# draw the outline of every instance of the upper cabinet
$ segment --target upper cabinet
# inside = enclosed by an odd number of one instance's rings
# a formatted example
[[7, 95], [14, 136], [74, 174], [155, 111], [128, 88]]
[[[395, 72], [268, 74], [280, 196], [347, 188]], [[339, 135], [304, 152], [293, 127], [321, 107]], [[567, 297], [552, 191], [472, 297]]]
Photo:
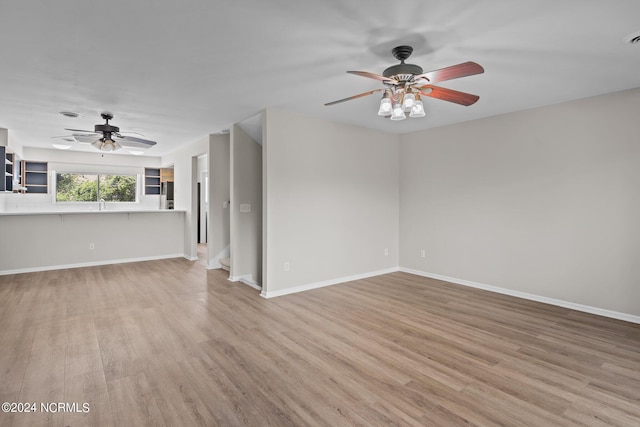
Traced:
[[23, 184], [26, 188], [27, 194], [44, 194], [48, 193], [48, 162], [30, 161], [26, 161], [26, 160], [22, 162], [23, 164]]
[[0, 146], [0, 161], [2, 161], [3, 165], [1, 169], [2, 179], [0, 179], [0, 191], [4, 192], [19, 191], [21, 181], [20, 168], [20, 161], [18, 157], [5, 146]]
[[0, 181], [0, 191], [12, 191], [13, 175], [13, 154], [8, 151], [6, 147], [0, 145], [0, 158], [3, 164], [2, 169], [2, 178]]
[[145, 174], [144, 183], [145, 195], [160, 195], [161, 185], [161, 174], [159, 168], [145, 168]]

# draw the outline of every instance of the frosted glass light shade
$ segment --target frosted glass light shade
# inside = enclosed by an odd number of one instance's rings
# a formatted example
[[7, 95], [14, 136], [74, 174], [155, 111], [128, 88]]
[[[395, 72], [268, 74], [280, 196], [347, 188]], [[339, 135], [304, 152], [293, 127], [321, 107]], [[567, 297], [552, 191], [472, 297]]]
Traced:
[[383, 97], [380, 102], [380, 107], [378, 113], [379, 116], [387, 116], [391, 114], [392, 112], [392, 105], [391, 100], [387, 97]]
[[391, 120], [397, 121], [406, 119], [406, 116], [400, 103], [394, 104], [393, 111], [391, 116]]
[[403, 104], [403, 109], [406, 110], [410, 109], [414, 105], [415, 99], [415, 95], [411, 93], [407, 93], [404, 97]]
[[416, 100], [411, 109], [411, 111], [409, 117], [413, 118], [424, 117], [425, 113], [423, 104], [421, 100]]
[[114, 151], [121, 148], [120, 144], [115, 141], [111, 139], [100, 138], [92, 143], [91, 145], [95, 148], [101, 151], [108, 152]]

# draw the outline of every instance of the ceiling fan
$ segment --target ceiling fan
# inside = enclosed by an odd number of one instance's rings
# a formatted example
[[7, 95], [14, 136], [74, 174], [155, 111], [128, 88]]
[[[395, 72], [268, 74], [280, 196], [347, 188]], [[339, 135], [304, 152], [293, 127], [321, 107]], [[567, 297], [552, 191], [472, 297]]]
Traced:
[[134, 132], [120, 132], [119, 127], [111, 125], [109, 121], [113, 119], [113, 114], [109, 112], [102, 112], [101, 117], [107, 122], [104, 124], [98, 124], [94, 126], [94, 131], [74, 129], [64, 129], [73, 132], [72, 136], [77, 142], [84, 143], [89, 143], [98, 150], [108, 152], [114, 151], [123, 147], [134, 148], [149, 148], [155, 146], [156, 142], [132, 136], [129, 134], [137, 134]]
[[480, 96], [432, 85], [439, 82], [484, 73], [483, 67], [474, 62], [467, 62], [433, 71], [425, 72], [420, 66], [404, 63], [414, 50], [411, 46], [396, 46], [392, 51], [393, 56], [402, 62], [385, 69], [381, 75], [364, 71], [346, 71], [349, 73], [381, 81], [385, 87], [324, 104], [326, 106], [332, 105], [359, 98], [378, 92], [383, 92], [378, 115], [391, 118], [391, 120], [402, 120], [406, 118], [405, 112], [409, 112], [409, 117], [424, 117], [425, 114], [421, 96], [426, 96], [466, 106], [471, 105], [478, 101]]

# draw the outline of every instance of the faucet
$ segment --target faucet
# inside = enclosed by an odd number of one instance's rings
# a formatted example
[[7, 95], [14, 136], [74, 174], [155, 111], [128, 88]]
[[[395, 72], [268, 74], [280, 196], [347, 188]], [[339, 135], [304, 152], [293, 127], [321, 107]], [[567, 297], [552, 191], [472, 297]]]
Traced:
[[99, 210], [106, 210], [106, 203], [104, 199], [100, 199], [99, 202]]

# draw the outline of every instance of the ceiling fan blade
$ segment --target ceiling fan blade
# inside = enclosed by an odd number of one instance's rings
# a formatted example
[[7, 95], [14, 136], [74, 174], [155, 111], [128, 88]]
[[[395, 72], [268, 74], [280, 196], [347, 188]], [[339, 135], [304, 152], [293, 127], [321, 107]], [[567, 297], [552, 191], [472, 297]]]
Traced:
[[97, 138], [95, 134], [91, 135], [79, 134], [74, 134], [73, 137], [78, 143], [91, 143], [95, 142]]
[[123, 136], [116, 141], [123, 147], [144, 148], [149, 148], [157, 144], [156, 142], [139, 138], [128, 136]]
[[328, 106], [344, 102], [350, 100], [355, 99], [373, 94], [374, 93], [386, 90], [387, 89], [382, 88], [366, 92], [346, 98], [323, 104], [326, 106]]
[[446, 88], [429, 85], [426, 85], [419, 88], [421, 90], [420, 95], [431, 97], [438, 99], [459, 104], [461, 105], [468, 106], [473, 104], [479, 100], [479, 96]]
[[475, 62], [466, 62], [448, 67], [414, 76], [414, 81], [423, 78], [428, 79], [430, 83], [435, 83], [458, 78], [484, 73], [484, 68]]
[[398, 84], [398, 83], [395, 79], [372, 73], [363, 71], [347, 71], [347, 73], [353, 74], [373, 79], [392, 84]]
[[136, 136], [144, 137], [144, 135], [140, 133], [136, 132], [128, 131], [119, 131], [118, 134], [123, 136], [138, 135]]
[[84, 130], [74, 129], [65, 128], [65, 130], [73, 132], [77, 132], [89, 134], [97, 134], [96, 132], [88, 130]]

